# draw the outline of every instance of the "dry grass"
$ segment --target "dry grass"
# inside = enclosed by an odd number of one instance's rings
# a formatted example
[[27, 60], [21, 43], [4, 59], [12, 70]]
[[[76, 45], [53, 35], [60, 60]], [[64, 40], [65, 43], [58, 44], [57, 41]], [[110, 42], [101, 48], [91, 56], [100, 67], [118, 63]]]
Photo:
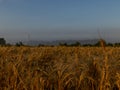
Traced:
[[102, 47], [0, 47], [0, 90], [120, 90], [120, 48], [110, 47], [105, 47], [105, 51]]

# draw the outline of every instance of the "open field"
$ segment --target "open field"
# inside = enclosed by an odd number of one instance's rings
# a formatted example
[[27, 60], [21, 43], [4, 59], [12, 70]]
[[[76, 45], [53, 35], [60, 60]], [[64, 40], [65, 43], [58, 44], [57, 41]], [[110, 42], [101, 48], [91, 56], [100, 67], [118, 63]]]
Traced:
[[106, 51], [101, 47], [0, 47], [0, 90], [120, 90], [120, 49], [118, 46], [117, 48], [113, 47], [106, 47]]

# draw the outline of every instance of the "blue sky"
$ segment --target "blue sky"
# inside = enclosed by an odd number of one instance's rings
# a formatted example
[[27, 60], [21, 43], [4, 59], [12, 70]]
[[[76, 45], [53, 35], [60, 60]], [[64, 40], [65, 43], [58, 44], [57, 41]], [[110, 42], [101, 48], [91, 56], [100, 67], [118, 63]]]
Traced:
[[99, 37], [97, 32], [98, 28], [104, 38], [108, 38], [119, 39], [120, 37], [120, 1], [118, 0], [112, 1], [114, 0], [0, 0], [0, 37], [4, 37], [8, 40], [27, 40], [29, 35], [31, 39], [48, 40], [69, 39], [74, 39], [93, 38], [97, 38]]

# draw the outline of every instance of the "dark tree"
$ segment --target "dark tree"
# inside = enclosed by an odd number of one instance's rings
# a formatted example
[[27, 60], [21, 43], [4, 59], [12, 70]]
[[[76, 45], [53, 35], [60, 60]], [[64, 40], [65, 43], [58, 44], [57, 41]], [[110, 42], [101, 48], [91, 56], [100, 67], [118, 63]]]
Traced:
[[83, 47], [93, 47], [93, 45], [89, 44], [84, 44]]
[[6, 45], [6, 40], [4, 38], [0, 38], [0, 45]]
[[113, 47], [114, 45], [112, 43], [108, 43], [107, 46]]
[[16, 46], [24, 46], [24, 45], [21, 41], [17, 43], [16, 42]]
[[114, 46], [119, 47], [120, 45], [120, 43], [115, 43]]
[[59, 43], [59, 46], [67, 46], [69, 45], [65, 42], [66, 43]]
[[43, 44], [39, 44], [38, 47], [42, 47], [46, 45]]
[[70, 45], [71, 46], [81, 46], [80, 42], [76, 42]]

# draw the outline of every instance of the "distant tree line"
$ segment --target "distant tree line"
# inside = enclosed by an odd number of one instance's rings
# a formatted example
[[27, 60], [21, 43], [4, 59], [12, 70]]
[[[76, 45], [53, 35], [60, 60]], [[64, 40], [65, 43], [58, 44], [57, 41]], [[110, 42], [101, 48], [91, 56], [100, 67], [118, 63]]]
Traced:
[[[76, 42], [72, 44], [63, 43], [59, 43], [59, 46], [66, 46], [71, 47], [72, 46], [76, 46], [89, 47], [87, 46], [92, 47], [100, 47], [101, 45], [101, 40], [100, 39], [97, 43], [93, 44], [81, 44], [80, 42]], [[103, 42], [105, 46], [114, 47], [120, 47], [120, 43], [106, 43], [105, 39], [104, 41], [103, 39], [102, 42]]]
[[[93, 44], [82, 44], [79, 42], [78, 41], [74, 43], [69, 44], [65, 42], [63, 43], [58, 43], [60, 44], [56, 46], [60, 46], [73, 47], [77, 46], [86, 47], [100, 47], [101, 45], [101, 41], [100, 39], [97, 43]], [[114, 47], [120, 47], [120, 43], [106, 43], [106, 41], [104, 39], [103, 42], [105, 46]], [[28, 46], [30, 45], [25, 45], [24, 43], [20, 41], [21, 42], [17, 42], [15, 45], [19, 47], [22, 46]], [[38, 47], [45, 47], [49, 46], [53, 47], [57, 45], [49, 45], [39, 44]]]
[[[59, 43], [58, 47], [59, 46], [63, 46], [70, 47], [76, 46], [87, 47], [100, 47], [101, 45], [101, 40], [100, 39], [97, 43], [93, 44], [82, 44], [79, 42], [78, 41], [74, 43], [69, 44], [65, 42], [63, 43]], [[104, 41], [103, 39], [102, 42], [103, 42], [105, 46], [114, 47], [120, 47], [120, 43], [106, 43], [105, 39]], [[0, 46], [12, 46], [12, 45], [7, 43], [6, 45], [6, 40], [4, 38], [0, 38]], [[18, 47], [23, 46], [28, 46], [30, 45], [26, 45], [25, 45], [22, 41], [18, 42], [14, 45]], [[56, 45], [49, 45], [39, 44], [38, 47], [51, 46], [52, 47]]]

